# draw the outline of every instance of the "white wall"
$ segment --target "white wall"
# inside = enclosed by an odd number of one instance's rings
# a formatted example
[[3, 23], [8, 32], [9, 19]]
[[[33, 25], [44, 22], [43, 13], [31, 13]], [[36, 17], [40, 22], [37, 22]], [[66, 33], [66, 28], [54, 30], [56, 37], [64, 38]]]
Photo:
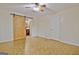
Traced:
[[[48, 34], [50, 30], [49, 29], [50, 25], [50, 21], [47, 20], [49, 19], [50, 20], [48, 16], [43, 15], [39, 14], [34, 14], [33, 18], [34, 18], [31, 23], [31, 27], [29, 28], [31, 28], [31, 32], [32, 34], [30, 35], [35, 36], [44, 36], [42, 37], [48, 36]], [[47, 34], [46, 35], [46, 33], [47, 33]]]
[[[37, 35], [35, 36], [40, 36], [49, 38], [52, 39], [50, 38], [54, 39], [65, 42], [66, 43], [73, 44], [74, 45], [78, 45], [79, 47], [79, 7], [73, 7], [75, 8], [71, 8], [60, 12], [54, 15], [53, 14], [51, 15], [47, 15], [39, 16], [39, 19], [38, 16], [36, 20], [33, 20], [34, 24], [35, 25], [36, 25], [34, 28], [37, 28], [35, 31], [33, 30], [36, 34], [37, 31]], [[33, 27], [33, 26], [32, 24], [32, 29]]]
[[[59, 20], [58, 22], [59, 17], [55, 17], [51, 15], [47, 15], [49, 16], [41, 16], [38, 22], [38, 36], [45, 37], [52, 39], [53, 38], [54, 39], [59, 38]], [[54, 19], [55, 19], [55, 20], [54, 21]]]
[[60, 29], [61, 29], [60, 33], [61, 37], [60, 40], [65, 42], [70, 43], [76, 45], [78, 45], [79, 47], [79, 7], [74, 7], [76, 8], [73, 8], [63, 11], [56, 15], [61, 17], [61, 21], [60, 19], [61, 23], [61, 25]]
[[8, 10], [2, 9], [0, 9], [0, 42], [11, 41], [12, 39], [12, 35], [13, 37], [12, 32], [12, 21], [11, 16]]
[[59, 34], [60, 31], [59, 29], [60, 27], [60, 20], [59, 22], [60, 17], [59, 16], [55, 16], [52, 14], [53, 15], [49, 14], [47, 15], [45, 14], [36, 14], [35, 16], [34, 14], [34, 19], [32, 20], [31, 29], [32, 36], [36, 36], [45, 37], [52, 39], [52, 38], [59, 39], [60, 35], [59, 36], [60, 32]]
[[38, 21], [37, 17], [34, 17], [31, 22], [30, 25], [30, 32], [31, 36], [37, 36], [38, 30], [38, 26], [37, 19]]

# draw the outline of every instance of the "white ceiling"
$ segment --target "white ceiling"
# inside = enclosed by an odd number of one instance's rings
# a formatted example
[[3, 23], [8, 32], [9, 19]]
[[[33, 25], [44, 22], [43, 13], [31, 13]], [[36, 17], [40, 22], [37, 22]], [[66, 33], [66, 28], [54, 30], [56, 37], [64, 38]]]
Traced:
[[[13, 11], [18, 12], [16, 11], [23, 13], [32, 13], [32, 9], [30, 8], [26, 8], [24, 7], [30, 3], [0, 3], [0, 10], [2, 8], [6, 8]], [[50, 11], [55, 12], [59, 12], [66, 9], [74, 7], [79, 6], [79, 3], [48, 3], [47, 6], [46, 12], [52, 12]]]
[[52, 3], [51, 5], [50, 3], [48, 7], [57, 12], [70, 8], [79, 6], [79, 3]]

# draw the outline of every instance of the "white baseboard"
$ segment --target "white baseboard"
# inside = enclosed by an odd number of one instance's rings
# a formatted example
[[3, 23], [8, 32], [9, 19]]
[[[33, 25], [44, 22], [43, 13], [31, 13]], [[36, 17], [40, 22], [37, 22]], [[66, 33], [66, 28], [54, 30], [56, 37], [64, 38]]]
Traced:
[[2, 43], [11, 41], [13, 40], [3, 40], [5, 41], [0, 41], [0, 43]]
[[44, 37], [48, 39], [49, 39], [53, 40], [51, 39], [55, 40], [68, 44], [76, 46], [79, 46], [79, 44], [75, 43], [62, 40], [58, 38], [49, 37], [45, 36], [38, 36], [40, 37]]

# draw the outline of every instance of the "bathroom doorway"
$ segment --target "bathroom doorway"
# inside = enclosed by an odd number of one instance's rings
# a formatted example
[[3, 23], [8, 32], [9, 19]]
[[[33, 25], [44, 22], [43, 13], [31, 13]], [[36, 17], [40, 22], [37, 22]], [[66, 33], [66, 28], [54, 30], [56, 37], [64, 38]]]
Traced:
[[30, 26], [32, 19], [30, 18], [26, 18], [25, 22], [26, 24], [26, 36], [30, 36], [31, 35], [30, 30]]

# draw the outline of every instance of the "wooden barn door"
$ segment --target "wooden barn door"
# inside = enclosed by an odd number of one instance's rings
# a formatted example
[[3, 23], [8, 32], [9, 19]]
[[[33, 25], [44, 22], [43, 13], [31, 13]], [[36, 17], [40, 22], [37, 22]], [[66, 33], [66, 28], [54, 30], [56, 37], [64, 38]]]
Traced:
[[14, 36], [14, 40], [21, 39], [25, 39], [26, 37], [26, 36], [25, 23], [25, 18], [27, 17], [18, 15], [13, 15], [13, 26]]

